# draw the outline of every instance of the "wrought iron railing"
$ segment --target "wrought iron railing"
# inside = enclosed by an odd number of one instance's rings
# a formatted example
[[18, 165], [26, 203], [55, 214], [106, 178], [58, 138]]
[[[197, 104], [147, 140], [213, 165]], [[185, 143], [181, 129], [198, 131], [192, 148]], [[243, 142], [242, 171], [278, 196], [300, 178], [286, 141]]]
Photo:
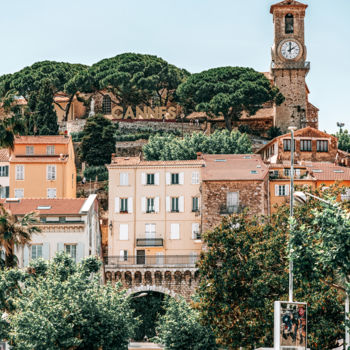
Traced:
[[124, 267], [138, 265], [147, 266], [194, 266], [199, 259], [199, 255], [148, 255], [144, 256], [141, 255], [137, 256], [130, 256], [126, 257], [122, 256], [104, 256], [104, 261], [105, 265], [120, 267]]
[[163, 245], [163, 238], [136, 238], [136, 246], [141, 247], [162, 247]]
[[310, 68], [310, 62], [306, 61], [301, 61], [303, 62], [288, 62], [278, 63], [272, 62], [271, 64], [271, 68], [274, 69], [304, 69], [309, 70]]

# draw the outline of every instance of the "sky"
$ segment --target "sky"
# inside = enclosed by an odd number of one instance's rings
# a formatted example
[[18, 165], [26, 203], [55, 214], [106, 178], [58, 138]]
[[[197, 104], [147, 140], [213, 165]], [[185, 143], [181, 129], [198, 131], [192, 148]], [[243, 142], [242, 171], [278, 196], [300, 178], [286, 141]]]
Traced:
[[[102, 59], [126, 52], [154, 54], [179, 67], [184, 68], [193, 73], [221, 66], [243, 66], [250, 67], [262, 72], [269, 70], [271, 59], [271, 48], [273, 41], [273, 27], [272, 16], [269, 12], [270, 6], [278, 1], [262, 0], [101, 0], [62, 0], [58, 1], [46, 0], [0, 0], [0, 40], [1, 44], [0, 59], [0, 75], [17, 71], [40, 60], [52, 60], [86, 64], [90, 65]], [[311, 61], [311, 69], [306, 81], [311, 92], [309, 100], [320, 109], [319, 128], [328, 132], [336, 132], [336, 122], [344, 122], [350, 130], [350, 111], [348, 111], [350, 99], [350, 0], [304, 0], [308, 6], [305, 25], [308, 61]]]

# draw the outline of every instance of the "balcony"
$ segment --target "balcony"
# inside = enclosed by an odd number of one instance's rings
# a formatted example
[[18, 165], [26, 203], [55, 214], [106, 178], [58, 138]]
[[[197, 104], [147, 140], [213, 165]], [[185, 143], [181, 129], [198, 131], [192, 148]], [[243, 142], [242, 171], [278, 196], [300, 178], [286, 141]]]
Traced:
[[139, 266], [144, 267], [194, 267], [200, 256], [184, 255], [147, 255], [145, 256], [130, 256], [126, 257], [122, 256], [104, 256], [104, 265], [111, 266], [120, 268], [139, 267]]
[[163, 245], [163, 237], [160, 235], [153, 235], [153, 237], [150, 237], [150, 235], [143, 234], [141, 235], [137, 235], [136, 240], [136, 246], [139, 247], [162, 247]]
[[271, 69], [301, 69], [310, 70], [310, 62], [307, 61], [303, 62], [296, 62], [292, 61], [290, 62], [277, 63], [273, 62], [271, 64]]
[[223, 205], [221, 206], [220, 207], [220, 214], [223, 215], [228, 215], [241, 213], [243, 211], [244, 207], [240, 205], [233, 205], [231, 206]]

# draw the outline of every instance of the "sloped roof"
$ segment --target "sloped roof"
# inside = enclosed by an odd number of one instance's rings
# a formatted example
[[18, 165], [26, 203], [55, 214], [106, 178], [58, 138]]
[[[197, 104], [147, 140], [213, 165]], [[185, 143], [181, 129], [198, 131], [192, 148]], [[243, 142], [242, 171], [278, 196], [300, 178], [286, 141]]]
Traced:
[[9, 152], [8, 148], [1, 148], [0, 151], [0, 162], [8, 162], [9, 160]]
[[350, 168], [346, 167], [338, 166], [332, 163], [326, 163], [315, 162], [311, 163], [306, 163], [307, 168], [318, 181], [350, 181]]
[[138, 166], [142, 167], [153, 166], [192, 166], [190, 165], [199, 166], [204, 165], [204, 161], [200, 159], [190, 160], [182, 160], [160, 161], [149, 161], [143, 160], [139, 157], [116, 157], [112, 158], [112, 163], [107, 167], [120, 166]]
[[278, 7], [286, 7], [284, 6], [293, 7], [300, 7], [305, 9], [309, 6], [308, 5], [294, 0], [285, 0], [271, 6], [270, 11], [270, 13], [273, 13], [274, 9]]
[[71, 138], [63, 135], [48, 135], [46, 136], [16, 136], [15, 139], [15, 145], [18, 144], [46, 144], [50, 145], [55, 144], [68, 144]]
[[[9, 200], [1, 199], [0, 202], [1, 203], [15, 215], [23, 215], [35, 211], [42, 215], [72, 215], [79, 214], [81, 209], [83, 205], [87, 199], [85, 198], [65, 199], [67, 198], [22, 198], [17, 201], [13, 201]], [[50, 207], [50, 209], [37, 209], [42, 206], [43, 207]]]
[[262, 180], [268, 175], [268, 169], [261, 159], [260, 155], [246, 154], [218, 154], [214, 155], [210, 154], [204, 154], [202, 157], [205, 163], [202, 173], [202, 177], [203, 181], [234, 181], [257, 180]]

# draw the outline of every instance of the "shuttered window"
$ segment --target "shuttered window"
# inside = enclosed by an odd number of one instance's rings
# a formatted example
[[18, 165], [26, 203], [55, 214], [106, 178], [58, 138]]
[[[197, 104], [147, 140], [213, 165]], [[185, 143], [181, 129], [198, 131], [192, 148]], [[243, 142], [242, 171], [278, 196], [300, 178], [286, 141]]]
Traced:
[[64, 249], [65, 253], [71, 257], [73, 261], [76, 261], [77, 255], [77, 245], [75, 244], [65, 244]]
[[310, 140], [300, 140], [300, 151], [309, 152], [313, 151], [312, 150], [312, 141]]
[[41, 244], [37, 244], [39, 245], [32, 245], [31, 248], [31, 259], [43, 258], [43, 245]]
[[16, 179], [17, 180], [24, 180], [24, 165], [16, 165], [15, 169]]
[[47, 180], [56, 180], [56, 165], [47, 165]]
[[120, 186], [128, 186], [129, 184], [128, 177], [128, 173], [120, 173]]

